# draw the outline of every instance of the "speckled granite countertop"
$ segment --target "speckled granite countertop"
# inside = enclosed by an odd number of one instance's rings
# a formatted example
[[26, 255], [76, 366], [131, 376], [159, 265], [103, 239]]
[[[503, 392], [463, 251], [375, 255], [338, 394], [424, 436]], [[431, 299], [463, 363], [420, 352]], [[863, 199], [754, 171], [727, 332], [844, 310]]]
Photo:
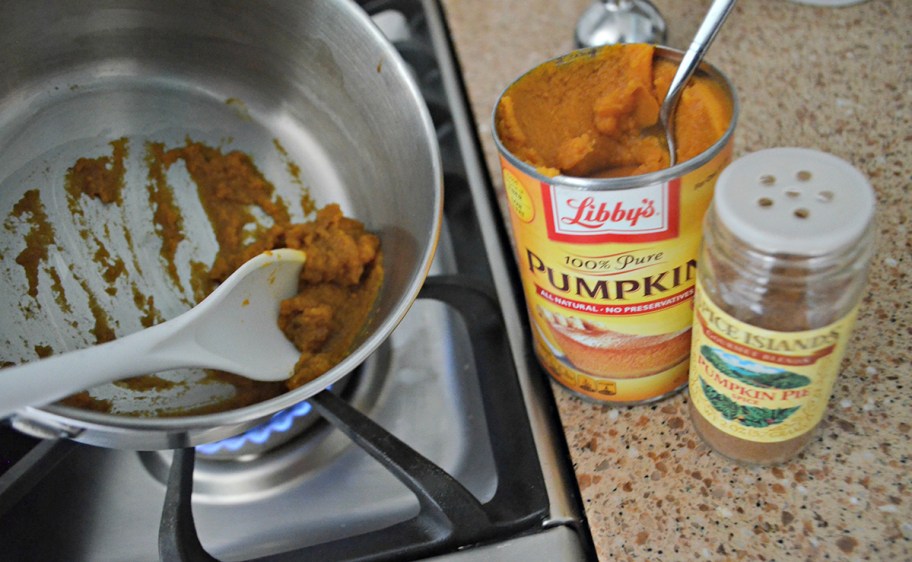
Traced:
[[[650, 406], [614, 408], [582, 401], [555, 385], [554, 390], [598, 554], [602, 560], [912, 560], [912, 255], [912, 187], [912, 3], [908, 0], [872, 0], [844, 8], [820, 8], [779, 0], [741, 0], [706, 57], [733, 80], [742, 106], [736, 137], [736, 155], [773, 146], [804, 146], [829, 152], [850, 161], [870, 178], [877, 192], [879, 237], [869, 288], [824, 424], [809, 448], [793, 461], [775, 468], [745, 468], [719, 457], [700, 442], [688, 418], [686, 392]], [[502, 187], [490, 129], [490, 116], [496, 99], [510, 81], [536, 64], [572, 49], [573, 27], [590, 0], [443, 0], [494, 185]], [[684, 49], [709, 4], [708, 0], [655, 0], [669, 24], [669, 45]]]

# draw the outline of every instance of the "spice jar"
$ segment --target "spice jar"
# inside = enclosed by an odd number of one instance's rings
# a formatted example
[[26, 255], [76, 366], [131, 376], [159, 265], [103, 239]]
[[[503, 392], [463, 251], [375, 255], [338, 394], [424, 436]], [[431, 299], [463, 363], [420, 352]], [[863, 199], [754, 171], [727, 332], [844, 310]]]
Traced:
[[867, 271], [873, 250], [875, 197], [865, 177], [848, 163], [829, 154], [801, 148], [776, 148], [755, 152], [734, 162], [719, 176], [712, 204], [704, 220], [704, 237], [698, 269], [689, 378], [691, 416], [697, 432], [716, 451], [729, 458], [751, 464], [775, 464], [793, 457], [807, 445], [824, 415], [865, 286]]

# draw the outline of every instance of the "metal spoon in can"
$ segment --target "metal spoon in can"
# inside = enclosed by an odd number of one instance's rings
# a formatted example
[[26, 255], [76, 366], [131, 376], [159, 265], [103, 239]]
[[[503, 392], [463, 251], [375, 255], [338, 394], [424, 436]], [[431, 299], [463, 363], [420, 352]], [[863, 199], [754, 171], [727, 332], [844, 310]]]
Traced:
[[681, 94], [685, 86], [694, 72], [700, 64], [705, 54], [734, 5], [736, 0], [714, 0], [706, 14], [682, 59], [672, 80], [665, 98], [660, 108], [660, 122], [667, 144], [670, 160], [669, 166], [675, 165], [677, 161], [676, 148], [674, 138], [674, 113]]

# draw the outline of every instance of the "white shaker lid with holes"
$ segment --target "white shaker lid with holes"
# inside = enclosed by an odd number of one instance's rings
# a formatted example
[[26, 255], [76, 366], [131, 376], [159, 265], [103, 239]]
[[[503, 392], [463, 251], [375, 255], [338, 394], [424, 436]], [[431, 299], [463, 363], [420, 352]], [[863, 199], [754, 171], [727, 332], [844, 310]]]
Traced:
[[861, 237], [873, 217], [875, 206], [875, 195], [866, 177], [849, 163], [833, 155], [805, 148], [771, 148], [748, 154], [729, 165], [720, 176], [715, 187], [714, 202], [717, 218], [735, 235], [746, 243], [767, 252], [807, 256], [824, 255], [851, 244]]

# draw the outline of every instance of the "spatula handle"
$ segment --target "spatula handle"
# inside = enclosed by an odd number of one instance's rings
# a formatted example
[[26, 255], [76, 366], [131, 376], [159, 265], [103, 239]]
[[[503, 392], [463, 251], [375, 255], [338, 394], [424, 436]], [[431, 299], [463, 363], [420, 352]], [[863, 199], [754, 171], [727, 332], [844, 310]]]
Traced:
[[175, 325], [165, 325], [180, 319], [178, 318], [103, 344], [61, 354], [21, 365], [0, 369], [0, 420], [25, 406], [46, 404], [76, 392], [101, 384], [137, 375], [160, 371], [188, 365], [184, 354], [167, 353], [171, 342], [180, 340], [173, 336]]

